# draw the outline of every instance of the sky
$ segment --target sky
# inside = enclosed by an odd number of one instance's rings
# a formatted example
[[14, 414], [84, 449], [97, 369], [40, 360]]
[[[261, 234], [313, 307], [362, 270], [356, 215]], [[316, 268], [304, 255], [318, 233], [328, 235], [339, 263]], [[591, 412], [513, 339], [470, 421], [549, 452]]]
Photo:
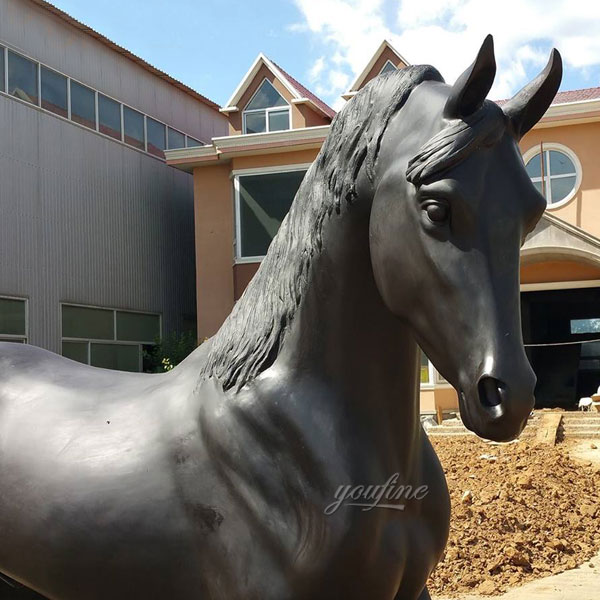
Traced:
[[55, 5], [150, 63], [220, 104], [224, 105], [259, 53], [264, 53], [337, 110], [344, 104], [340, 97], [363, 69], [383, 39], [388, 39], [402, 56], [412, 64], [434, 64], [450, 84], [471, 63], [486, 33], [494, 34], [498, 72], [489, 97], [496, 99], [509, 98], [543, 68], [553, 45], [562, 53], [565, 69], [561, 90], [600, 86], [600, 2], [593, 0], [264, 0], [257, 2], [237, 0], [49, 0]]

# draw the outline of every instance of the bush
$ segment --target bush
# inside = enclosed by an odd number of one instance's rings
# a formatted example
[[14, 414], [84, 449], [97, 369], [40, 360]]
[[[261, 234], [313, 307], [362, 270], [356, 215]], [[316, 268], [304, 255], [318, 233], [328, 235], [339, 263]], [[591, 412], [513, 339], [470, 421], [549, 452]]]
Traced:
[[172, 332], [161, 339], [157, 339], [155, 345], [146, 347], [143, 352], [144, 372], [157, 373], [168, 371], [181, 362], [198, 346], [195, 333], [191, 331], [181, 333]]

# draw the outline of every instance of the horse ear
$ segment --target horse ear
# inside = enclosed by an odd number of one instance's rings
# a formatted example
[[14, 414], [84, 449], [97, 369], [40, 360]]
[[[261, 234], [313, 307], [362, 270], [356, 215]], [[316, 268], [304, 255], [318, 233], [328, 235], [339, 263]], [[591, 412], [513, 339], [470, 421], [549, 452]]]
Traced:
[[552, 102], [560, 85], [562, 77], [562, 61], [560, 53], [553, 48], [548, 63], [542, 72], [503, 106], [503, 111], [509, 120], [514, 136], [518, 140], [538, 122]]
[[493, 83], [496, 71], [496, 65], [494, 53], [493, 37], [488, 34], [484, 40], [482, 45], [474, 62], [457, 80], [453, 86], [451, 92], [444, 109], [444, 116], [449, 119], [462, 118], [469, 116], [481, 107]]

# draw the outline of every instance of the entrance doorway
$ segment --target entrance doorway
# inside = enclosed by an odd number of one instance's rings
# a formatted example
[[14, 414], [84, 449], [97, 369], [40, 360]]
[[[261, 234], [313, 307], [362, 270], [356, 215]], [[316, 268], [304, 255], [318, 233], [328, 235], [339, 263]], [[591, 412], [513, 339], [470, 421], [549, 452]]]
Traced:
[[576, 409], [579, 398], [594, 395], [600, 385], [600, 340], [600, 318], [600, 287], [589, 288], [531, 291], [522, 291], [521, 296], [524, 341], [529, 360], [537, 376], [536, 395], [536, 408], [557, 407], [568, 409]]

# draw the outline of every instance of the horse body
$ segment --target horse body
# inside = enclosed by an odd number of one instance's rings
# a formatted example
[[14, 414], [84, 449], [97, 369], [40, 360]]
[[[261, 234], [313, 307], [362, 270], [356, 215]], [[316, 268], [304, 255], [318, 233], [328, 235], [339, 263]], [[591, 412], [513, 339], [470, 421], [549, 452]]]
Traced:
[[[388, 421], [386, 431], [375, 421], [370, 432], [363, 420], [344, 409], [349, 400], [323, 378], [302, 376], [277, 362], [239, 395], [226, 395], [210, 382], [194, 391], [197, 357], [168, 374], [148, 378], [107, 372], [78, 365], [39, 349], [24, 349], [22, 357], [12, 348], [2, 367], [10, 373], [1, 387], [0, 431], [3, 447], [0, 474], [3, 484], [0, 500], [0, 563], [3, 572], [51, 598], [251, 598], [262, 599], [394, 597], [402, 578], [413, 596], [421, 589], [432, 565], [423, 556], [435, 563], [445, 543], [449, 517], [446, 486], [436, 457], [418, 426], [407, 432], [387, 411], [380, 418]], [[334, 514], [326, 516], [322, 509], [332, 502], [340, 484], [383, 484], [390, 472], [401, 474], [401, 481], [433, 490], [424, 501], [409, 502], [403, 512], [375, 508], [367, 513], [342, 507]], [[405, 381], [413, 390], [416, 384], [416, 352], [403, 367]], [[394, 440], [401, 430], [416, 457], [404, 452]], [[39, 394], [32, 390], [30, 374], [33, 365], [36, 370]], [[89, 396], [90, 375], [100, 393]], [[140, 380], [149, 386], [139, 395]]]
[[[458, 391], [466, 426], [491, 439], [504, 440], [519, 435], [532, 405], [534, 377], [523, 352], [518, 305], [519, 245], [539, 218], [545, 204], [525, 174], [516, 141], [541, 116], [559, 86], [561, 65], [556, 53], [544, 73], [502, 110], [484, 99], [496, 72], [489, 38], [474, 63], [452, 88], [431, 67], [413, 67], [375, 80], [363, 89], [334, 120], [331, 134], [308, 174], [262, 265], [220, 331], [171, 372], [160, 375], [124, 374], [84, 366], [33, 347], [0, 344], [0, 571], [53, 600], [156, 598], [212, 600], [297, 600], [326, 598], [400, 600], [426, 599], [425, 581], [443, 553], [449, 527], [449, 498], [441, 466], [419, 424], [419, 344]], [[371, 507], [359, 506], [362, 492], [383, 486], [393, 476], [398, 485], [427, 491], [402, 503], [386, 501]], [[355, 490], [333, 510], [329, 510], [342, 489]]]

